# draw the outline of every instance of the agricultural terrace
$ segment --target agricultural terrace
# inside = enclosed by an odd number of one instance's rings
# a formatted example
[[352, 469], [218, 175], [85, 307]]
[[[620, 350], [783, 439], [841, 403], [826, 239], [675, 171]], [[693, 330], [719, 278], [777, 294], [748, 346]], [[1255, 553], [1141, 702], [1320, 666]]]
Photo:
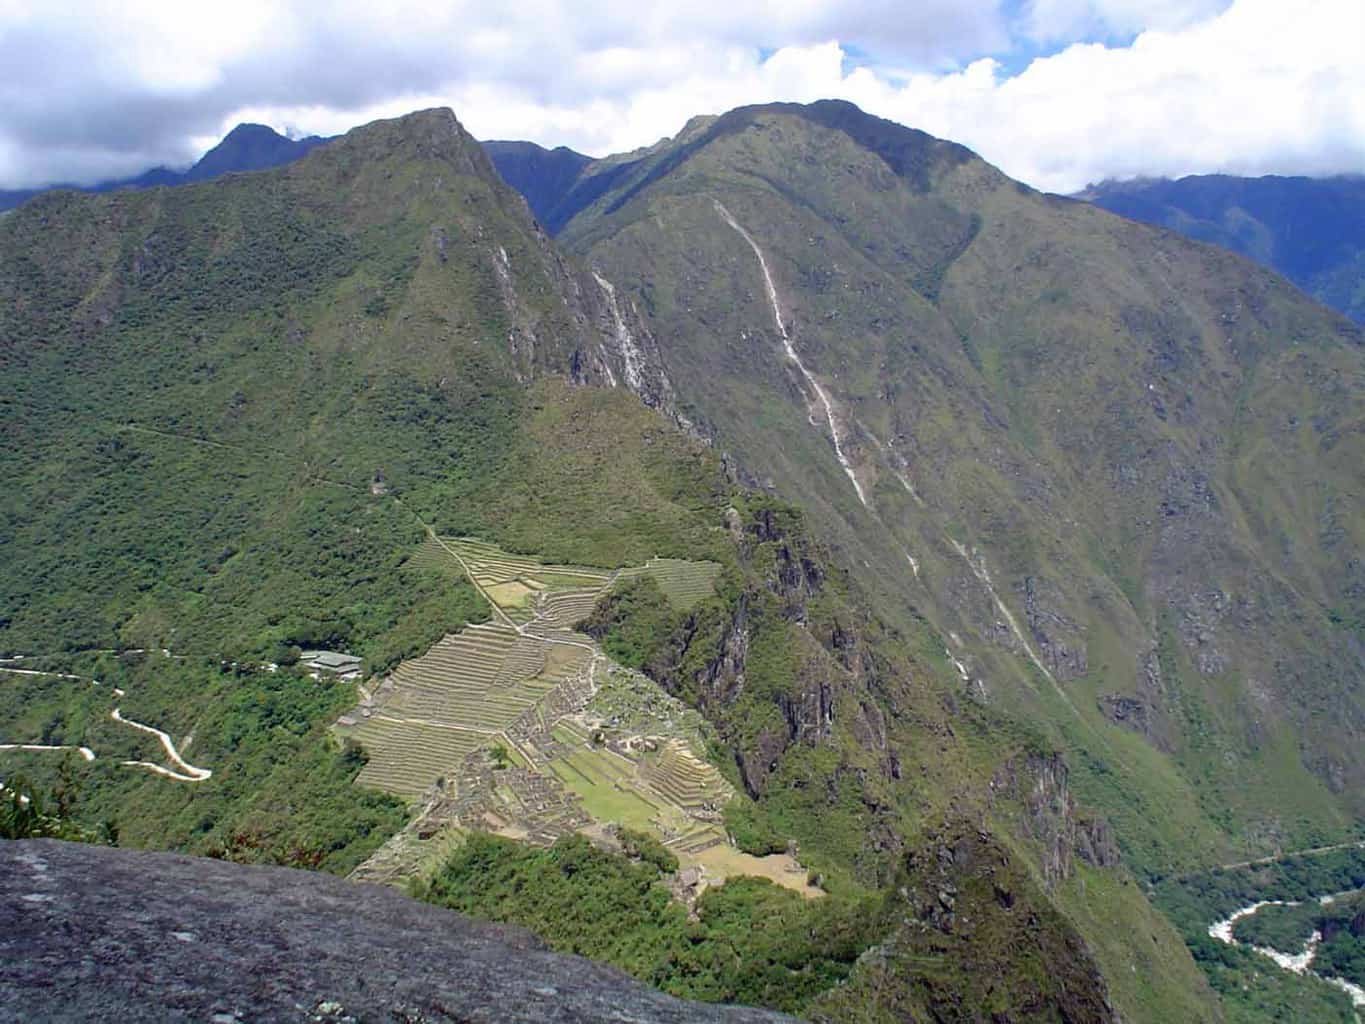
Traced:
[[490, 743], [557, 686], [586, 672], [593, 654], [587, 646], [576, 646], [522, 633], [510, 626], [488, 624], [469, 627], [442, 640], [421, 657], [402, 662], [367, 701], [338, 721], [339, 732], [360, 742], [369, 751], [369, 760], [356, 782], [407, 797], [417, 797], [439, 779], [449, 776], [470, 752]]
[[695, 561], [661, 558], [652, 558], [642, 567], [619, 570], [618, 578], [632, 578], [647, 575], [654, 578], [671, 604], [680, 610], [686, 611], [715, 592], [715, 582], [721, 568], [719, 563], [707, 561]]
[[687, 864], [703, 866], [712, 882], [733, 874], [759, 874], [811, 896], [804, 873], [792, 858], [753, 858], [731, 847], [721, 824], [723, 806], [735, 795], [732, 787], [703, 756], [705, 722], [645, 676], [611, 663], [590, 638], [571, 628], [589, 615], [596, 601], [619, 579], [652, 575], [672, 605], [685, 610], [714, 593], [718, 563], [654, 558], [643, 566], [610, 571], [580, 566], [548, 565], [478, 540], [430, 536], [407, 564], [470, 579], [495, 609], [495, 620], [446, 637], [420, 657], [403, 662], [336, 725], [339, 732], [364, 744], [370, 759], [356, 781], [411, 799], [425, 798], [416, 819], [357, 871], [359, 877], [390, 881], [419, 870], [469, 829], [489, 830], [543, 846], [578, 829], [602, 834], [616, 824], [655, 835]]

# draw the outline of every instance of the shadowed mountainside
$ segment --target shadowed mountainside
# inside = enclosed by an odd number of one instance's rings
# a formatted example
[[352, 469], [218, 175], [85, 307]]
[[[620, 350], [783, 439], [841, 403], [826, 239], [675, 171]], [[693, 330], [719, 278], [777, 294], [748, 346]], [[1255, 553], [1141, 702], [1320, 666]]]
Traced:
[[114, 180], [87, 186], [58, 184], [36, 189], [0, 190], [0, 211], [11, 209], [46, 191], [65, 190], [100, 192], [170, 186], [206, 181], [228, 173], [262, 170], [291, 163], [330, 139], [314, 136], [292, 140], [263, 125], [244, 123], [238, 125], [193, 165], [182, 172], [159, 166], [132, 178]]
[[1317, 179], [1271, 176], [1247, 179], [1223, 174], [1180, 178], [1100, 182], [1076, 196], [1110, 211], [1135, 220], [1165, 227], [1197, 240], [1217, 244], [1282, 273], [1309, 294], [1360, 322], [1365, 322], [1365, 177], [1357, 175]]

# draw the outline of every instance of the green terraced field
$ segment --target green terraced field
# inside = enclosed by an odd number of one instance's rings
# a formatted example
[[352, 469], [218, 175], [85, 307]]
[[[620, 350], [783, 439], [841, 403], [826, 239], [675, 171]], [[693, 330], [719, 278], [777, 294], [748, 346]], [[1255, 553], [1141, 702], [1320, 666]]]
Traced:
[[555, 577], [567, 577], [570, 586], [605, 586], [611, 577], [609, 573], [584, 567], [546, 565], [533, 557], [509, 554], [494, 545], [468, 538], [443, 538], [443, 542], [467, 564], [475, 582], [484, 587], [519, 580], [536, 580], [547, 586], [555, 586]]
[[[425, 538], [405, 564], [458, 577], [466, 572], [516, 625], [490, 623], [471, 627], [442, 639], [419, 657], [404, 661], [390, 674], [365, 714], [353, 711], [337, 729], [365, 745], [371, 759], [356, 781], [410, 798], [418, 797], [439, 778], [451, 776], [470, 752], [500, 736], [560, 686], [587, 671], [594, 653], [588, 640], [570, 628], [589, 615], [601, 594], [616, 578], [648, 574], [656, 579], [674, 607], [688, 608], [713, 592], [718, 563], [654, 558], [641, 566], [613, 573], [576, 566], [547, 565], [530, 556], [515, 555], [475, 538]], [[619, 820], [646, 828], [665, 802], [686, 809], [729, 794], [716, 771], [675, 743], [668, 745], [649, 767], [656, 797], [641, 791], [633, 762], [611, 752], [587, 749], [580, 728], [554, 724], [555, 736], [578, 749], [551, 768], [585, 798], [589, 811], [601, 820]]]
[[408, 558], [403, 567], [425, 570], [433, 570], [454, 578], [463, 578], [465, 574], [456, 559], [433, 537], [428, 536]]
[[685, 612], [715, 592], [715, 581], [721, 569], [719, 563], [707, 561], [694, 561], [666, 558], [652, 558], [644, 566], [623, 570], [618, 574], [621, 579], [649, 575], [655, 579], [663, 592], [673, 606]]
[[646, 769], [645, 776], [651, 787], [662, 796], [686, 809], [696, 808], [708, 803], [722, 804], [732, 796], [732, 790], [714, 766], [696, 757], [680, 741], [672, 740], [666, 743], [656, 758]]
[[393, 721], [385, 718], [371, 717], [349, 730], [349, 735], [363, 744], [369, 753], [369, 760], [356, 779], [358, 785], [372, 787], [409, 798], [418, 797], [437, 780], [452, 770], [466, 756], [488, 738], [483, 733], [433, 725]]
[[340, 732], [361, 742], [371, 759], [356, 781], [407, 797], [419, 796], [438, 778], [451, 774], [467, 754], [503, 731], [560, 684], [586, 669], [591, 651], [520, 634], [510, 627], [486, 624], [467, 628], [440, 641], [422, 656], [402, 663], [388, 678], [368, 718], [353, 712], [354, 725], [339, 725]]

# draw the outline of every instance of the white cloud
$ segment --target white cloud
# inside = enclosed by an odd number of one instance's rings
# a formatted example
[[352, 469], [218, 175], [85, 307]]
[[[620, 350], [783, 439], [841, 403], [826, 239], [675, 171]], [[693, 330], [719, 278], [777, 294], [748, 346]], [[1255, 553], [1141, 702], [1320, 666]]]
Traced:
[[1034, 61], [1012, 78], [1003, 72], [1007, 21], [1000, 0], [858, 0], [747, 0], [691, 5], [605, 0], [591, 16], [555, 0], [530, 0], [493, 15], [475, 3], [386, 5], [341, 0], [315, 12], [302, 0], [282, 5], [250, 0], [217, 12], [150, 0], [59, 15], [18, 11], [0, 4], [0, 185], [133, 173], [157, 161], [186, 161], [241, 119], [323, 134], [424, 106], [449, 104], [479, 138], [524, 138], [601, 155], [652, 143], [698, 113], [717, 113], [744, 103], [844, 97], [872, 112], [969, 144], [1008, 172], [1040, 187], [1068, 192], [1100, 177], [1223, 171], [1242, 173], [1365, 171], [1365, 5], [1359, 0], [1124, 0], [1036, 0], [1020, 9], [1014, 28], [1034, 40], [1135, 37], [1123, 45], [1079, 42]]
[[1107, 39], [1126, 37], [1152, 29], [1169, 30], [1182, 28], [1227, 8], [1230, 0], [1029, 0], [1023, 11], [1021, 26], [1028, 37], [1041, 42], [1050, 43], [1086, 38]]

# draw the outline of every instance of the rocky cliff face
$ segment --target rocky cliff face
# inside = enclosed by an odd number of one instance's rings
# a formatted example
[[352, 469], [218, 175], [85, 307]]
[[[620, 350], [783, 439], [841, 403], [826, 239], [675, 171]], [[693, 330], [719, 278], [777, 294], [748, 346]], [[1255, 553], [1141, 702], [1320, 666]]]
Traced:
[[1069, 783], [1069, 768], [1060, 753], [1032, 754], [1007, 760], [997, 771], [991, 782], [992, 795], [1011, 800], [1021, 809], [1026, 834], [1038, 843], [1043, 876], [1047, 885], [1053, 886], [1073, 876], [1073, 857], [1078, 856], [1096, 867], [1115, 867], [1122, 861], [1110, 827], [1102, 817], [1078, 811]]
[[480, 923], [406, 898], [389, 889], [288, 869], [247, 867], [182, 856], [129, 851], [44, 840], [0, 843], [0, 951], [0, 1020], [19, 1022], [131, 1020], [231, 1022], [396, 1020], [416, 1024], [517, 1021], [752, 1022], [788, 1020], [768, 1012], [685, 1003], [649, 989], [610, 967], [547, 952], [535, 938], [516, 928]]
[[[874, 697], [876, 665], [849, 607], [830, 608], [838, 600], [821, 559], [791, 510], [760, 505], [744, 515], [731, 509], [730, 524], [744, 572], [735, 598], [723, 607], [710, 605], [672, 623], [644, 668], [671, 692], [686, 697], [717, 723], [731, 747], [745, 787], [751, 796], [761, 795], [789, 748], [837, 746], [852, 739], [879, 762], [878, 773], [889, 778], [895, 770], [882, 713]], [[613, 613], [610, 599], [587, 626], [603, 636]]]
[[1082, 938], [1066, 925], [1015, 858], [986, 833], [957, 828], [938, 835], [929, 844], [906, 857], [897, 893], [883, 910], [890, 927], [887, 939], [866, 954], [845, 989], [831, 994], [815, 1020], [835, 1020], [855, 1004], [870, 1019], [893, 1021], [937, 1020], [942, 1021], [1041, 1020], [1118, 1022], [1103, 976]]

